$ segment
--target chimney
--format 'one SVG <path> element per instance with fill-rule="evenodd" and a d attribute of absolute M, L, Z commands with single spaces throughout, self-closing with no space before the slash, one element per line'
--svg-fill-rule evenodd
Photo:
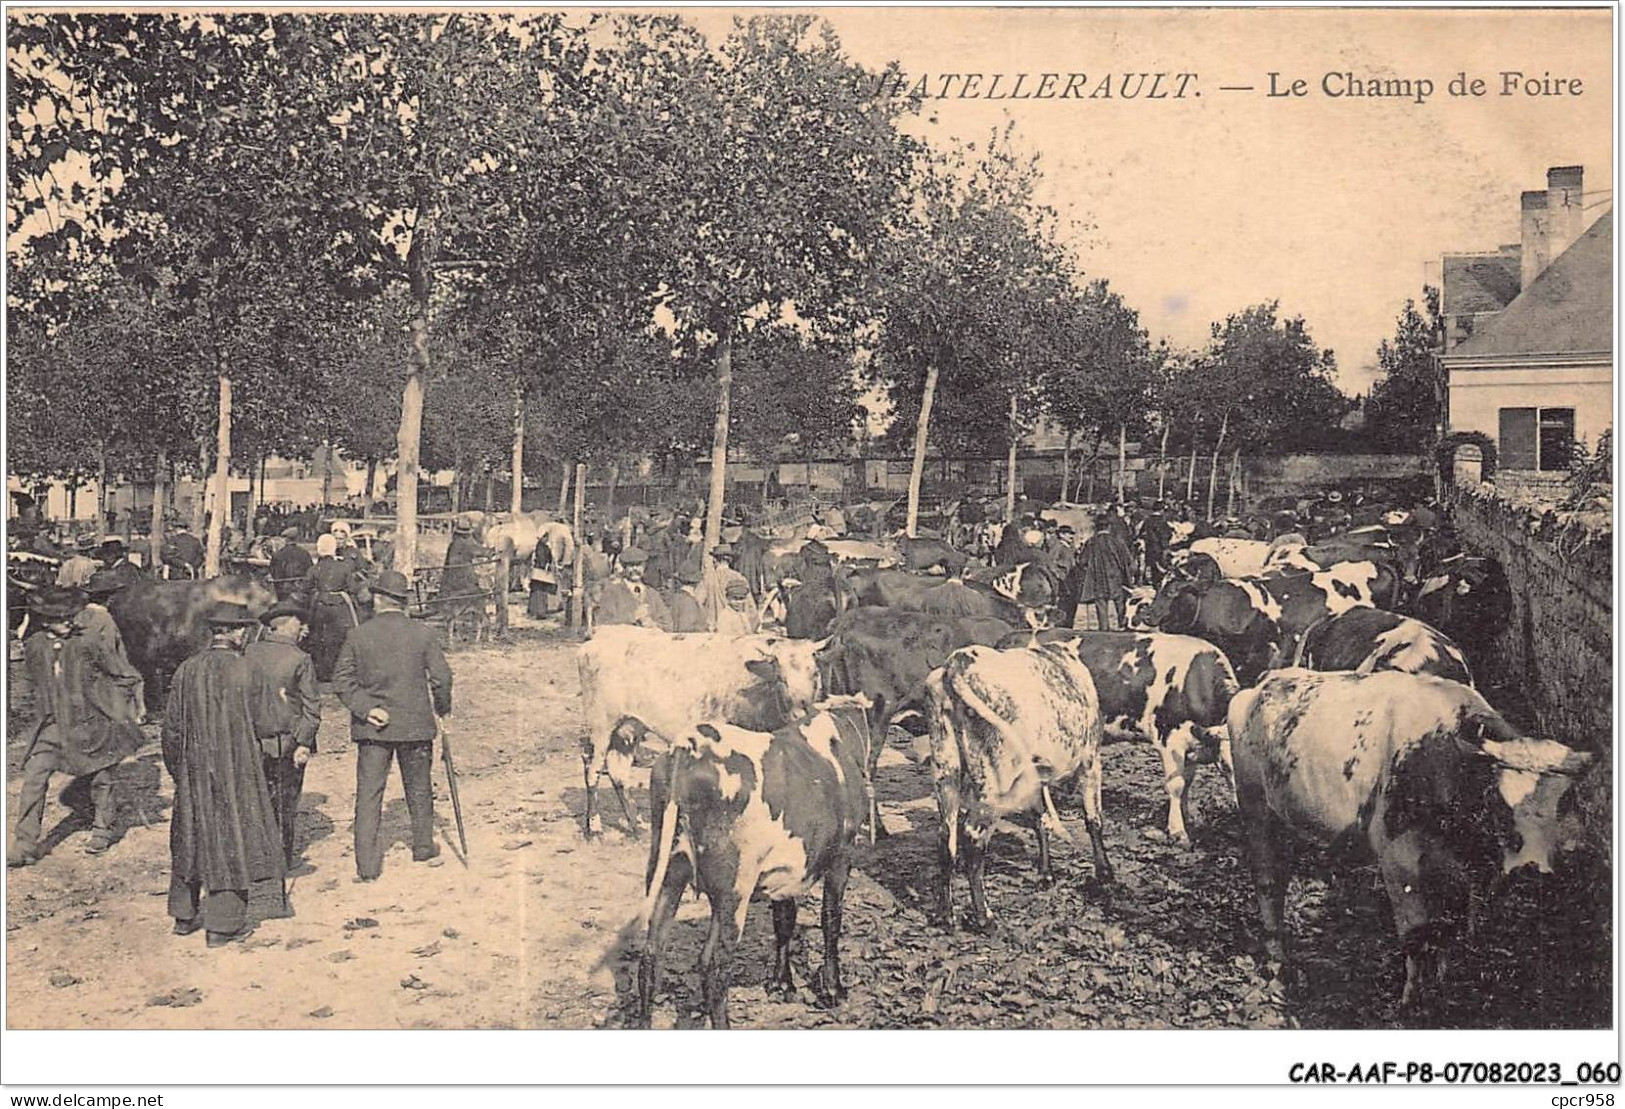
<path fill-rule="evenodd" d="M 1583 166 L 1550 167 L 1547 172 L 1548 213 L 1549 217 L 1548 247 L 1549 259 L 1557 259 L 1584 231 L 1583 198 Z"/>
<path fill-rule="evenodd" d="M 1550 262 L 1549 242 L 1550 230 L 1549 191 L 1524 191 L 1521 196 L 1521 289 L 1527 290 Z"/>

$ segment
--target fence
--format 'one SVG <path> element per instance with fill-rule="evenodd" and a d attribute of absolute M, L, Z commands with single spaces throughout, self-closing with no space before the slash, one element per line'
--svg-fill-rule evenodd
<path fill-rule="evenodd" d="M 1475 553 L 1496 558 L 1505 570 L 1513 601 L 1513 614 L 1486 654 L 1492 673 L 1484 675 L 1484 685 L 1522 693 L 1524 714 L 1535 733 L 1596 754 L 1601 765 L 1588 776 L 1581 805 L 1590 826 L 1604 834 L 1611 826 L 1612 808 L 1608 797 L 1611 774 L 1613 711 L 1612 535 L 1561 525 L 1554 514 L 1541 515 L 1486 494 L 1456 490 L 1451 498 L 1451 518 L 1464 545 Z"/>

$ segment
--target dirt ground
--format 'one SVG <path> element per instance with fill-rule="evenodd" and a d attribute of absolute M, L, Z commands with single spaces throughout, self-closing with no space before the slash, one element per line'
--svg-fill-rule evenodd
<path fill-rule="evenodd" d="M 48 855 L 34 867 L 8 872 L 9 1023 L 20 1028 L 584 1028 L 624 1026 L 634 998 L 637 915 L 648 846 L 621 836 L 612 795 L 602 842 L 582 841 L 581 723 L 573 641 L 558 630 L 522 624 L 510 644 L 456 650 L 453 737 L 470 849 L 462 861 L 439 763 L 436 811 L 445 865 L 413 864 L 398 779 L 386 795 L 385 838 L 394 840 L 378 883 L 353 884 L 354 758 L 343 708 L 326 695 L 319 752 L 308 769 L 299 827 L 306 862 L 289 881 L 292 917 L 265 919 L 247 945 L 208 951 L 201 935 L 173 937 L 165 910 L 170 786 L 152 728 L 146 748 L 118 769 L 118 843 L 101 858 L 84 855 L 89 823 L 56 797 L 69 779 L 55 778 L 46 823 Z M 1163 838 L 1160 764 L 1149 747 L 1120 743 L 1105 751 L 1107 848 L 1118 875 L 1108 897 L 1094 887 L 1088 853 L 1057 844 L 1058 886 L 1037 889 L 1033 834 L 1021 828 L 996 837 L 987 886 L 1001 926 L 992 936 L 948 935 L 927 919 L 936 886 L 936 817 L 927 779 L 899 741 L 885 754 L 877 787 L 892 837 L 862 848 L 847 898 L 842 950 L 851 998 L 835 1012 L 766 996 L 773 933 L 765 904 L 754 906 L 735 972 L 730 1012 L 737 1028 L 1604 1027 L 1610 1025 L 1610 882 L 1603 864 L 1582 858 L 1547 879 L 1515 877 L 1493 903 L 1487 925 L 1460 962 L 1441 1006 L 1406 1018 L 1395 1009 L 1403 972 L 1385 902 L 1371 871 L 1317 852 L 1303 854 L 1288 909 L 1301 976 L 1286 983 L 1259 962 L 1252 888 L 1240 855 L 1235 807 L 1211 771 L 1193 790 L 1193 851 Z M 706 906 L 686 900 L 676 926 L 655 1027 L 698 1024 L 697 960 Z M 822 960 L 816 897 L 803 905 L 796 977 L 805 982 Z M 27 690 L 11 684 L 7 800 L 15 807 Z M 279 892 L 256 889 L 251 912 L 274 918 Z M 1062 805 L 1067 821 L 1085 841 L 1078 807 Z"/>

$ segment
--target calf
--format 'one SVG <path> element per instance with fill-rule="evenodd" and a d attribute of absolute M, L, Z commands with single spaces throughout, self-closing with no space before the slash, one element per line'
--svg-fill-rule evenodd
<path fill-rule="evenodd" d="M 838 951 L 843 899 L 855 840 L 866 811 L 868 750 L 871 740 L 864 698 L 839 698 L 824 702 L 809 716 L 769 734 L 720 723 L 701 723 L 680 733 L 651 774 L 653 834 L 643 921 L 647 936 L 639 967 L 639 1024 L 647 1028 L 669 930 L 684 891 L 691 883 L 708 898 L 712 916 L 701 961 L 704 1002 L 713 1028 L 729 1027 L 726 1003 L 735 948 L 744 931 L 752 895 L 759 890 L 771 901 L 775 936 L 775 970 L 769 989 L 789 1001 L 795 991 L 789 963 L 799 900 L 822 881 L 822 928 L 825 956 L 819 979 L 821 1001 L 832 1005 L 844 998 Z"/>
<path fill-rule="evenodd" d="M 953 873 L 962 836 L 976 930 L 992 923 L 982 883 L 986 848 L 999 818 L 1016 813 L 1034 813 L 1040 849 L 1040 879 L 1046 884 L 1054 880 L 1049 847 L 1049 825 L 1070 839 L 1055 810 L 1050 787 L 1080 776 L 1085 821 L 1092 844 L 1096 880 L 1104 885 L 1112 877 L 1103 842 L 1099 749 L 1102 736 L 1100 704 L 1090 672 L 1064 644 L 1046 644 L 1036 648 L 1004 651 L 978 645 L 955 651 L 925 682 L 933 777 L 941 820 L 942 910 L 945 926 L 954 928 Z"/>
<path fill-rule="evenodd" d="M 1237 794 L 1269 957 L 1283 960 L 1284 899 L 1289 877 L 1289 833 L 1320 843 L 1355 842 L 1369 848 L 1379 866 L 1407 963 L 1401 1005 L 1409 1006 L 1442 978 L 1442 952 L 1462 909 L 1500 876 L 1530 862 L 1547 873 L 1559 839 L 1558 806 L 1571 781 L 1593 758 L 1554 741 L 1523 737 L 1464 685 L 1431 676 L 1391 672 L 1364 674 L 1282 671 L 1232 700 L 1229 713 Z"/>
<path fill-rule="evenodd" d="M 1050 643 L 1065 644 L 1090 671 L 1098 695 L 1105 736 L 1116 738 L 1134 738 L 1152 742 L 1162 759 L 1168 804 L 1167 831 L 1172 839 L 1189 848 L 1187 793 L 1200 763 L 1218 761 L 1229 778 L 1229 747 L 1226 725 L 1228 705 L 1240 687 L 1230 664 L 1218 648 L 1198 638 L 1175 635 L 1057 629 L 1038 633 L 1018 632 L 998 642 L 1001 650 Z"/>
<path fill-rule="evenodd" d="M 1421 621 L 1374 608 L 1356 608 L 1314 624 L 1301 638 L 1292 665 L 1318 671 L 1353 671 L 1361 673 L 1384 671 L 1430 674 L 1472 687 L 1473 681 L 1468 663 L 1459 646 L 1438 630 Z"/>
<path fill-rule="evenodd" d="M 654 629 L 620 625 L 600 628 L 578 653 L 578 668 L 589 733 L 583 751 L 586 798 L 584 833 L 589 837 L 597 834 L 596 787 L 600 775 L 608 774 L 632 836 L 639 834 L 638 820 L 625 790 L 637 744 L 652 734 L 660 745 L 700 720 L 724 720 L 746 728 L 773 729 L 804 714 L 820 693 L 820 678 L 814 654 L 825 644 L 758 635 L 735 637 L 710 633 L 670 634 Z M 629 716 L 645 723 L 638 733 L 616 727 Z"/>
<path fill-rule="evenodd" d="M 181 662 L 209 645 L 211 635 L 206 616 L 217 603 L 242 603 L 255 617 L 269 608 L 277 599 L 268 585 L 246 575 L 230 575 L 204 580 L 140 581 L 115 594 L 108 607 L 132 664 L 144 675 L 145 693 L 148 705 L 163 705 L 169 680 Z"/>

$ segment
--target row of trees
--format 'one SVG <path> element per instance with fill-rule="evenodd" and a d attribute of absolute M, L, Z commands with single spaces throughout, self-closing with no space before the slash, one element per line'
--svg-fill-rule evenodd
<path fill-rule="evenodd" d="M 1009 449 L 1043 419 L 1098 453 L 1112 437 L 1159 433 L 1164 449 L 1258 441 L 1324 425 L 1341 411 L 1329 353 L 1316 350 L 1301 322 L 1262 304 L 1216 325 L 1209 350 L 1190 356 L 1153 346 L 1135 314 L 1103 280 L 1083 280 L 1060 216 L 1034 199 L 1041 171 L 1006 129 L 980 144 L 930 147 L 902 125 L 919 106 L 849 59 L 829 27 L 805 15 L 750 18 L 715 47 L 677 17 L 622 14 L 573 22 L 564 15 L 35 13 L 11 19 L 9 65 L 10 466 L 19 473 L 79 478 L 117 474 L 155 480 L 154 549 L 170 474 L 211 473 L 222 506 L 231 469 L 335 447 L 369 464 L 396 463 L 403 568 L 412 565 L 419 464 L 470 472 L 711 455 L 707 542 L 718 539 L 729 443 L 763 455 L 789 445 L 805 454 L 847 442 L 869 389 L 889 398 L 895 429 L 915 442 L 914 505 L 925 446 Z M 213 567 L 223 512 L 207 536 Z"/>

